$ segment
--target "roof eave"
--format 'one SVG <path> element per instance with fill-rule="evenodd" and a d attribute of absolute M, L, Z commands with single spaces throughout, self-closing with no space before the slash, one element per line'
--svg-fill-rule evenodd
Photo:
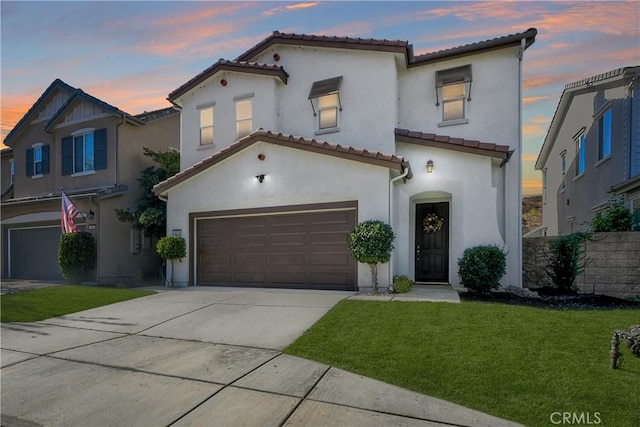
<path fill-rule="evenodd" d="M 224 71 L 244 73 L 268 76 L 280 79 L 284 84 L 288 84 L 288 75 L 282 67 L 275 69 L 270 69 L 258 67 L 248 67 L 234 64 L 222 63 L 219 61 L 196 76 L 169 94 L 167 98 L 168 101 L 175 104 L 176 100 L 200 84 L 215 76 L 218 73 Z"/>

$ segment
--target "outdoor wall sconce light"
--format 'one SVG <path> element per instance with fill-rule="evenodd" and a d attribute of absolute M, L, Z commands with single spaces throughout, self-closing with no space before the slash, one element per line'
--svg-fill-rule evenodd
<path fill-rule="evenodd" d="M 88 219 L 94 219 L 95 213 L 90 209 L 87 215 Z"/>
<path fill-rule="evenodd" d="M 259 174 L 258 176 L 257 174 L 255 178 L 259 181 L 259 183 L 263 183 L 263 182 L 265 178 L 265 174 Z"/>
<path fill-rule="evenodd" d="M 224 87 L 228 86 L 227 85 L 227 81 L 224 79 L 223 78 L 220 82 L 220 84 Z"/>
<path fill-rule="evenodd" d="M 431 159 L 427 161 L 426 170 L 427 173 L 432 173 L 433 171 L 434 163 Z"/>
<path fill-rule="evenodd" d="M 274 53 L 273 58 L 277 63 L 280 59 L 280 55 L 278 53 Z"/>

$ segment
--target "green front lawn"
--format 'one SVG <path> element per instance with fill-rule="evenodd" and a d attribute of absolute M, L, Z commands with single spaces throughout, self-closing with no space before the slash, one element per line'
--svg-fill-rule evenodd
<path fill-rule="evenodd" d="M 638 408 L 638 393 L 640 389 L 640 361 L 621 343 L 624 360 L 619 370 L 609 369 L 609 348 L 613 330 L 640 323 L 640 310 L 615 310 L 559 311 L 509 305 L 469 302 L 458 304 L 430 303 L 350 301 L 340 303 L 284 352 L 311 359 L 425 394 L 440 398 L 530 426 L 551 426 L 550 415 L 555 412 L 590 413 L 592 423 L 597 412 L 603 426 L 640 426 L 640 412 Z"/>
<path fill-rule="evenodd" d="M 50 318 L 132 299 L 153 294 L 153 291 L 148 291 L 78 286 L 59 286 L 48 288 L 5 295 L 0 298 L 1 308 L 0 317 L 2 322 L 31 322 Z"/>

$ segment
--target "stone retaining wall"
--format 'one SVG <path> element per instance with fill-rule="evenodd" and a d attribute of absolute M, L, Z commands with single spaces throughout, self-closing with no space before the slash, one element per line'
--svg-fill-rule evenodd
<path fill-rule="evenodd" d="M 577 278 L 577 285 L 580 292 L 602 294 L 618 297 L 627 297 L 640 296 L 640 232 L 619 232 L 617 233 L 595 233 L 585 244 L 585 254 L 586 264 L 585 271 Z M 523 238 L 523 286 L 532 289 L 553 285 L 546 272 L 546 261 L 549 251 L 549 244 L 555 237 Z"/>

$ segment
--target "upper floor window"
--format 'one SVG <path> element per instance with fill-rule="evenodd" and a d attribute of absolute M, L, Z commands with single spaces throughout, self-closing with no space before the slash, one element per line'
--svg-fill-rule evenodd
<path fill-rule="evenodd" d="M 236 100 L 236 130 L 238 139 L 243 137 L 251 133 L 253 127 L 252 122 L 252 99 L 251 98 L 245 99 Z"/>
<path fill-rule="evenodd" d="M 9 161 L 10 171 L 10 183 L 14 183 L 15 167 L 14 159 L 10 159 Z"/>
<path fill-rule="evenodd" d="M 213 106 L 209 107 L 200 109 L 200 145 L 206 145 L 213 144 L 214 138 L 214 107 Z"/>
<path fill-rule="evenodd" d="M 440 99 L 442 99 L 442 109 L 443 125 L 463 123 L 467 123 L 466 103 L 471 100 L 470 94 L 472 78 L 471 69 L 471 65 L 464 66 L 445 70 L 441 70 L 436 73 L 436 106 L 440 106 Z"/>
<path fill-rule="evenodd" d="M 576 140 L 576 158 L 575 175 L 578 176 L 583 174 L 585 170 L 585 165 L 586 143 L 586 138 L 585 133 L 581 133 Z"/>
<path fill-rule="evenodd" d="M 332 78 L 314 82 L 310 91 L 308 98 L 311 104 L 314 116 L 318 116 L 318 130 L 323 131 L 338 130 L 338 112 L 342 111 L 340 94 L 339 92 L 342 80 L 342 76 Z"/>
<path fill-rule="evenodd" d="M 38 143 L 32 146 L 32 148 L 27 150 L 26 163 L 26 168 L 27 176 L 37 177 L 49 172 L 49 146 Z"/>
<path fill-rule="evenodd" d="M 561 159 L 561 171 L 562 175 L 565 175 L 566 169 L 566 150 L 565 150 L 560 153 Z"/>
<path fill-rule="evenodd" d="M 319 130 L 320 129 L 336 128 L 338 124 L 338 111 L 339 105 L 337 93 L 318 97 Z"/>
<path fill-rule="evenodd" d="M 603 114 L 599 119 L 598 124 L 599 135 L 598 144 L 598 160 L 601 160 L 611 155 L 611 110 L 609 107 Z"/>
<path fill-rule="evenodd" d="M 106 168 L 107 163 L 106 142 L 106 129 L 102 129 L 94 131 L 93 129 L 84 129 L 75 132 L 71 135 L 62 139 L 62 174 L 65 175 L 88 172 Z"/>

